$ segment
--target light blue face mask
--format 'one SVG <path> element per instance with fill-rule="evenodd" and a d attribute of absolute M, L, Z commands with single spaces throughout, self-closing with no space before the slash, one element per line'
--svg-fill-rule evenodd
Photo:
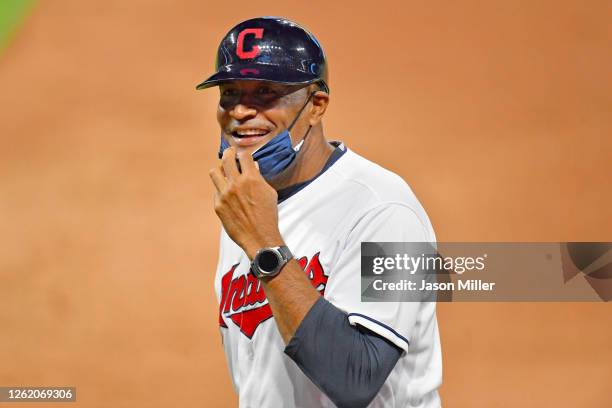
<path fill-rule="evenodd" d="M 295 159 L 303 144 L 311 128 L 310 125 L 301 141 L 294 147 L 292 145 L 290 131 L 313 95 L 313 91 L 309 96 L 293 121 L 288 128 L 270 140 L 268 142 L 252 153 L 253 159 L 258 163 L 260 172 L 265 179 L 269 180 L 280 174 L 290 166 Z M 221 158 L 224 151 L 230 146 L 225 139 L 222 131 L 221 136 L 219 158 Z"/>

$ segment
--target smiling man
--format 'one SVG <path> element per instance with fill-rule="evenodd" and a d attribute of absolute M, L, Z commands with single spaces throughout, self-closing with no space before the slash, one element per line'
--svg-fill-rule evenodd
<path fill-rule="evenodd" d="M 307 30 L 283 18 L 264 17 L 244 21 L 230 30 L 219 45 L 215 73 L 196 88 L 220 87 L 217 117 L 221 130 L 220 164 L 209 172 L 216 191 L 213 206 L 223 225 L 215 285 L 219 306 L 219 322 L 228 364 L 241 407 L 439 407 L 438 389 L 441 382 L 441 354 L 434 303 L 361 303 L 360 244 L 366 241 L 397 241 L 432 242 L 436 239 L 427 215 L 406 183 L 398 176 L 352 152 L 340 142 L 327 142 L 321 122 L 329 102 L 326 60 L 320 44 Z"/>

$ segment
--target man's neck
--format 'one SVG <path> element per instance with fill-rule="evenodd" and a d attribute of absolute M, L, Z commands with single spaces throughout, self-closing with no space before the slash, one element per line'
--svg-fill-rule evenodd
<path fill-rule="evenodd" d="M 304 144 L 297 155 L 295 162 L 281 175 L 270 181 L 270 183 L 277 191 L 296 184 L 307 181 L 319 174 L 322 169 L 334 150 L 334 147 L 328 143 L 322 133 L 317 133 L 309 135 Z"/>

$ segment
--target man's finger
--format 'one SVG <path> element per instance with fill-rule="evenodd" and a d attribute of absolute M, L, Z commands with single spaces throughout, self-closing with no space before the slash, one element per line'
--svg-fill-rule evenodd
<path fill-rule="evenodd" d="M 258 166 L 256 162 L 253 159 L 252 155 L 246 152 L 241 152 L 238 157 L 240 163 L 241 169 L 244 174 L 259 173 Z"/>
<path fill-rule="evenodd" d="M 237 178 L 240 174 L 237 166 L 236 159 L 236 152 L 234 148 L 230 147 L 225 150 L 222 157 L 222 163 L 224 172 L 226 177 L 230 180 Z"/>
<path fill-rule="evenodd" d="M 209 171 L 209 175 L 212 180 L 214 185 L 215 185 L 217 192 L 221 192 L 224 189 L 227 182 L 225 177 L 222 172 L 222 168 L 220 166 L 214 168 Z"/>

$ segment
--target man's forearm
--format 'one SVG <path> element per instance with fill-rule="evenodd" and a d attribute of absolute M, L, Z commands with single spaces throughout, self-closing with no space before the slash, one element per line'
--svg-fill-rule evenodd
<path fill-rule="evenodd" d="M 263 282 L 265 292 L 279 330 L 285 344 L 289 343 L 294 334 L 307 313 L 318 299 L 320 295 L 312 285 L 303 270 L 295 259 L 291 259 L 277 276 L 270 279 L 264 279 Z"/>

